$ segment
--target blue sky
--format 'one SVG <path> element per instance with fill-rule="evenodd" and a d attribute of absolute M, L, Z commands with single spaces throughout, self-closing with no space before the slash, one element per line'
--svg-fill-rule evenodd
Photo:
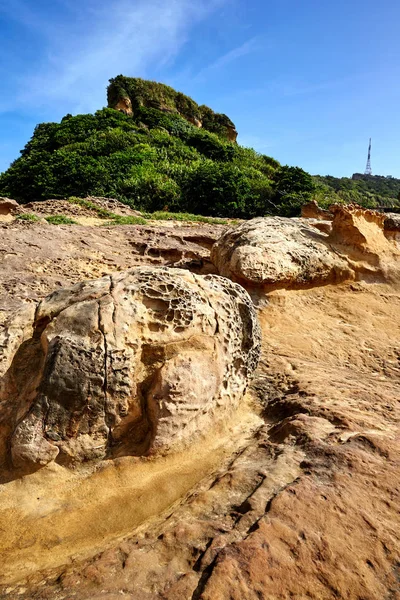
<path fill-rule="evenodd" d="M 92 112 L 106 104 L 106 87 L 109 78 L 121 73 L 165 82 L 232 118 L 239 132 L 239 142 L 276 158 L 284 164 L 298 165 L 312 173 L 348 176 L 365 168 L 368 138 L 373 137 L 372 167 L 374 174 L 400 176 L 399 144 L 400 138 L 400 38 L 399 34 L 400 4 L 399 0 L 345 0 L 170 0 L 0 0 L 0 171 L 5 170 L 29 139 L 36 124 L 45 121 L 57 121 L 67 113 Z"/>

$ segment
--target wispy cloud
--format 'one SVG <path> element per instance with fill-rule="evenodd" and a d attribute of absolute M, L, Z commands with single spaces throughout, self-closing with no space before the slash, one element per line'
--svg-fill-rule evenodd
<path fill-rule="evenodd" d="M 45 107 L 61 104 L 69 107 L 69 112 L 91 111 L 105 104 L 105 87 L 109 78 L 121 73 L 134 76 L 148 76 L 151 67 L 152 72 L 174 59 L 185 43 L 191 27 L 217 9 L 226 0 L 168 0 L 107 0 L 89 0 L 79 3 L 68 0 L 54 0 L 51 14 L 32 10 L 29 0 L 10 0 L 6 3 L 0 1 L 0 12 L 6 12 L 9 17 L 17 20 L 21 26 L 41 36 L 44 53 L 34 73 L 29 70 L 20 74 L 18 88 L 14 97 L 14 105 Z M 64 20 L 59 15 L 69 17 Z"/>
<path fill-rule="evenodd" d="M 259 46 L 259 37 L 254 37 L 232 49 L 218 58 L 216 60 L 199 71 L 194 78 L 194 81 L 199 81 L 206 78 L 213 71 L 217 71 L 226 67 L 231 63 L 244 56 L 256 51 Z"/>
<path fill-rule="evenodd" d="M 276 92 L 280 95 L 285 97 L 306 95 L 310 95 L 335 89 L 344 86 L 354 80 L 354 77 L 347 76 L 339 79 L 327 80 L 319 82 L 308 82 L 292 80 L 284 81 L 280 80 L 270 83 L 270 90 Z"/>

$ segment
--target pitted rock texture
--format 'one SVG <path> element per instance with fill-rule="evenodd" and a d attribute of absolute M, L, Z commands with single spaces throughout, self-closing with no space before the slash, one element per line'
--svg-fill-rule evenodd
<path fill-rule="evenodd" d="M 19 208 L 19 204 L 14 200 L 8 198 L 0 197 L 0 215 L 7 215 L 11 214 L 18 213 Z"/>
<path fill-rule="evenodd" d="M 351 270 L 346 260 L 331 250 L 327 242 L 328 236 L 305 221 L 280 217 L 266 217 L 253 219 L 224 234 L 212 248 L 211 258 L 221 274 L 234 280 L 249 284 L 259 285 L 278 284 L 306 284 L 314 280 L 329 280 L 351 278 Z"/>
<path fill-rule="evenodd" d="M 33 317 L 33 304 L 22 316 L 18 315 L 3 331 L 3 375 L 0 391 L 1 407 L 2 461 L 6 469 L 24 472 L 32 471 L 54 460 L 64 465 L 96 459 L 120 457 L 125 455 L 142 456 L 158 450 L 165 451 L 185 445 L 200 433 L 205 433 L 215 420 L 235 409 L 242 398 L 250 376 L 257 364 L 260 348 L 260 329 L 250 298 L 241 287 L 219 276 L 202 277 L 177 269 L 143 267 L 80 283 L 70 288 L 58 290 L 39 303 Z"/>
<path fill-rule="evenodd" d="M 384 224 L 385 236 L 390 240 L 400 249 L 400 214 L 392 213 L 385 213 L 385 219 Z"/>
<path fill-rule="evenodd" d="M 128 225 L 99 227 L 76 225 L 51 226 L 46 224 L 24 221 L 15 221 L 8 223 L 0 223 L 0 251 L 1 273 L 0 300 L 0 324 L 11 313 L 30 303 L 41 299 L 57 288 L 67 287 L 83 280 L 101 277 L 113 272 L 146 265 L 155 267 L 164 266 L 187 269 L 197 274 L 216 274 L 215 266 L 210 262 L 210 248 L 226 229 L 225 225 L 193 224 L 168 222 L 154 226 Z M 69 203 L 71 207 L 82 208 Z"/>
<path fill-rule="evenodd" d="M 58 495 L 61 466 L 54 474 L 54 488 L 49 488 L 47 480 L 32 493 L 32 479 L 44 476 L 46 469 L 5 486 L 2 495 L 0 562 L 0 597 L 9 600 L 118 600 L 303 600 L 399 600 L 400 505 L 400 382 L 399 319 L 393 318 L 400 310 L 399 286 L 361 282 L 301 290 L 277 290 L 270 293 L 268 304 L 258 313 L 266 345 L 248 392 L 264 419 L 252 433 L 243 431 L 243 413 L 238 417 L 236 433 L 221 436 L 224 448 L 233 441 L 233 450 L 179 502 L 140 528 L 128 529 L 81 561 L 64 552 L 64 561 L 50 568 L 48 556 L 62 551 L 74 535 L 63 526 L 75 521 L 65 507 L 65 495 L 57 503 L 48 499 Z M 121 507 L 129 507 L 130 514 L 136 497 L 126 495 L 130 470 L 110 480 L 104 468 L 94 490 L 115 487 L 120 495 L 108 503 L 108 512 L 114 511 L 114 520 L 126 523 L 128 508 L 121 517 Z M 96 504 L 90 512 L 80 511 L 79 530 L 87 535 L 96 527 L 101 540 L 104 536 L 106 515 Z M 15 497 L 13 516 L 21 524 L 11 540 L 8 536 L 12 527 L 4 496 Z M 86 509 L 87 497 L 80 488 L 73 494 L 68 480 L 68 493 L 75 499 L 81 495 Z M 148 497 L 160 497 L 159 481 L 155 481 Z M 203 461 L 197 450 L 188 475 Z M 17 573 L 14 582 L 7 572 L 13 559 Z M 150 461 L 139 460 L 149 470 Z M 46 524 L 50 532 L 43 536 Z"/>
<path fill-rule="evenodd" d="M 395 280 L 399 273 L 399 262 L 400 254 L 395 244 L 388 240 L 384 232 L 384 215 L 355 206 L 334 205 L 330 209 L 333 215 L 332 227 L 328 232 L 320 231 L 307 220 L 281 217 L 256 218 L 226 232 L 214 245 L 211 252 L 211 258 L 221 274 L 244 285 L 294 288 L 378 277 L 385 280 L 391 277 Z"/>

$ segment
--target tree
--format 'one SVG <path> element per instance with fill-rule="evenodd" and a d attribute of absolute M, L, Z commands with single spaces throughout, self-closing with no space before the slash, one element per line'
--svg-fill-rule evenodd
<path fill-rule="evenodd" d="M 202 160 L 189 169 L 185 179 L 182 184 L 182 198 L 184 209 L 191 213 L 214 216 L 225 216 L 238 217 L 243 216 L 246 208 L 246 203 L 251 197 L 251 187 L 248 179 L 237 166 L 227 163 L 220 163 L 209 160 Z"/>
<path fill-rule="evenodd" d="M 310 201 L 312 195 L 315 190 L 315 187 L 312 176 L 299 167 L 291 167 L 286 165 L 279 168 L 274 175 L 274 191 L 272 199 L 273 213 L 285 216 L 296 216 L 300 214 L 300 210 L 302 205 Z"/>

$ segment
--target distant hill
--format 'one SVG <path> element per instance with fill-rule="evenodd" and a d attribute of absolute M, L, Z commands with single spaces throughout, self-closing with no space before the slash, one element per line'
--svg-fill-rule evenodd
<path fill-rule="evenodd" d="M 376 176 L 372 176 L 356 173 L 350 178 L 337 178 L 330 176 L 314 176 L 313 178 L 317 188 L 317 199 L 321 205 L 325 205 L 329 202 L 335 201 L 349 203 L 356 203 L 369 208 L 393 209 L 397 210 L 400 209 L 400 180 L 392 177 Z"/>

